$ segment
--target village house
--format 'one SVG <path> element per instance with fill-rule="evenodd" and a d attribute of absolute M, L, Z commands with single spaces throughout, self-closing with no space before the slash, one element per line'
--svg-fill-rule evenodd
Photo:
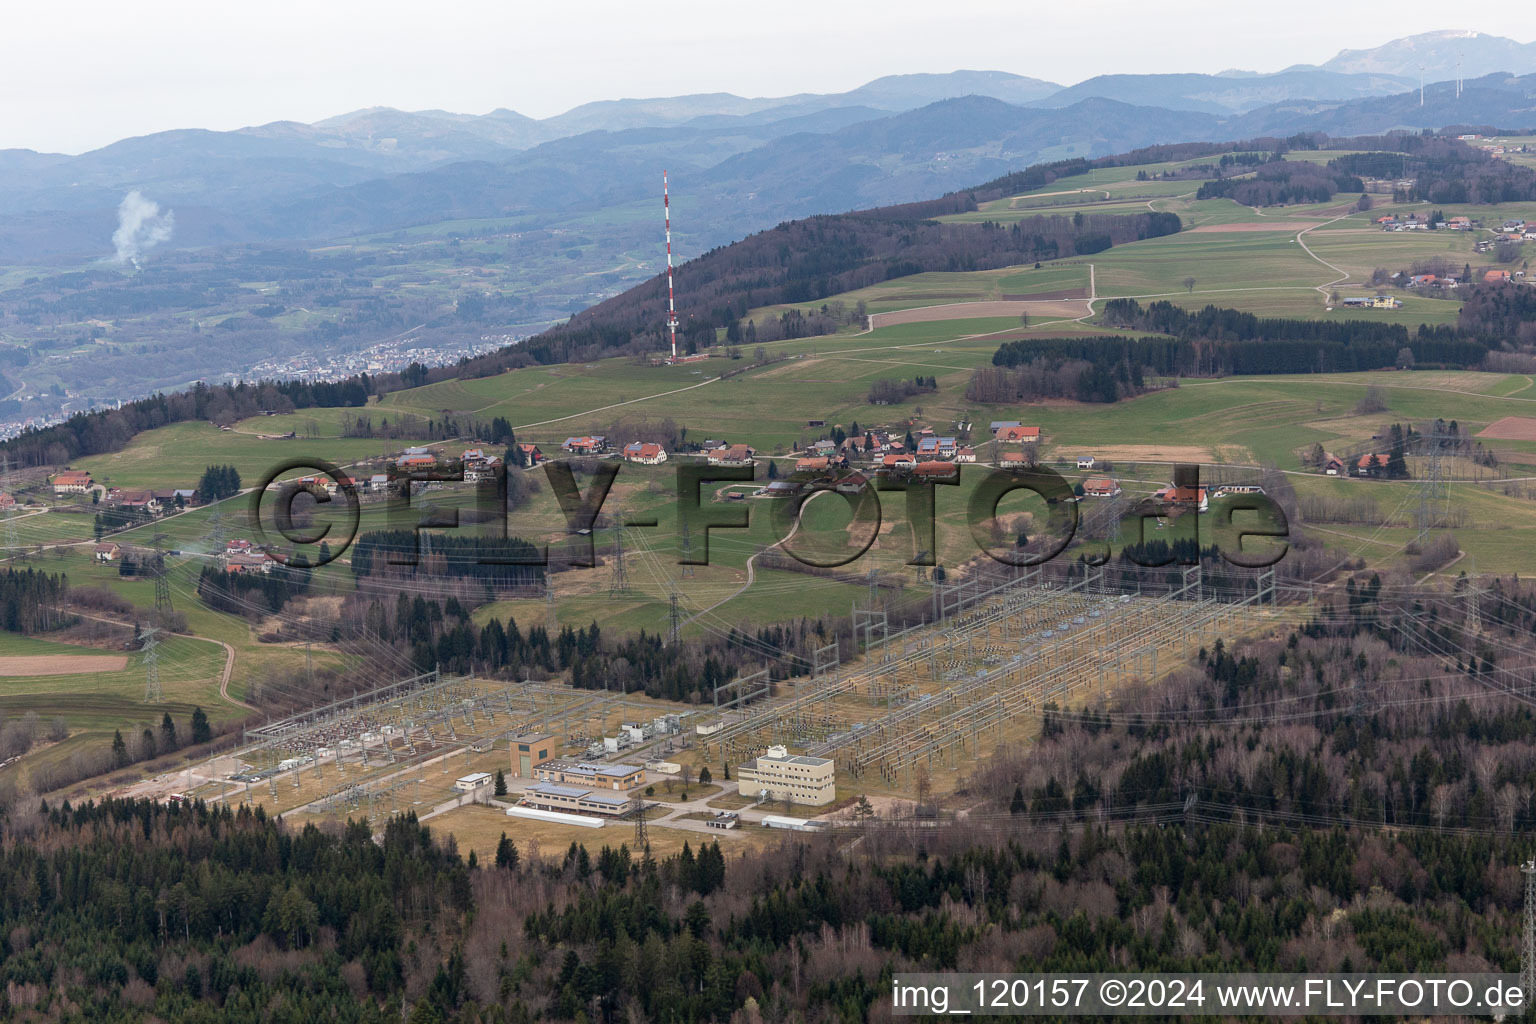
<path fill-rule="evenodd" d="M 117 543 L 98 543 L 94 550 L 95 558 L 98 563 L 109 563 L 117 560 L 121 554 L 121 548 Z"/>
<path fill-rule="evenodd" d="M 1026 452 L 1022 450 L 1003 450 L 998 457 L 998 464 L 1000 468 L 1027 468 L 1030 463 Z"/>
<path fill-rule="evenodd" d="M 1082 483 L 1084 497 L 1105 498 L 1113 497 L 1121 493 L 1121 489 L 1117 481 L 1109 477 L 1089 477 Z"/>
<path fill-rule="evenodd" d="M 494 479 L 497 471 L 502 466 L 502 460 L 494 455 L 487 457 L 481 457 L 464 463 L 463 469 L 464 481 L 469 482 L 477 482 Z"/>
<path fill-rule="evenodd" d="M 375 473 L 370 476 L 367 483 L 367 490 L 372 493 L 381 493 L 387 490 L 389 481 L 389 476 L 385 473 Z"/>
<path fill-rule="evenodd" d="M 944 437 L 932 436 L 925 437 L 918 441 L 917 450 L 917 456 L 920 461 L 935 459 L 951 459 L 955 454 L 957 446 L 955 437 Z"/>
<path fill-rule="evenodd" d="M 521 465 L 526 468 L 531 468 L 545 461 L 546 457 L 535 443 L 517 443 L 514 449 Z"/>
<path fill-rule="evenodd" d="M 626 445 L 623 451 L 623 458 L 627 461 L 638 464 L 649 465 L 657 465 L 667 461 L 668 455 L 663 446 L 658 443 L 637 441 Z"/>
<path fill-rule="evenodd" d="M 1325 475 L 1334 476 L 1340 475 L 1344 472 L 1345 466 L 1344 462 L 1336 456 L 1330 453 L 1325 453 L 1325 457 L 1322 468 Z"/>
<path fill-rule="evenodd" d="M 892 453 L 883 456 L 881 460 L 881 468 L 888 472 L 903 472 L 912 468 L 916 463 L 915 456 L 905 453 Z"/>
<path fill-rule="evenodd" d="M 1079 456 L 1076 460 L 1076 465 L 1079 470 L 1089 470 L 1094 468 L 1096 464 L 1096 458 L 1090 455 L 1088 456 Z"/>
<path fill-rule="evenodd" d="M 7 492 L 0 491 L 0 511 L 9 511 L 17 508 L 17 502 L 14 496 Z"/>
<path fill-rule="evenodd" d="M 957 463 L 975 464 L 976 460 L 976 453 L 973 447 L 961 447 L 956 449 L 954 460 Z"/>

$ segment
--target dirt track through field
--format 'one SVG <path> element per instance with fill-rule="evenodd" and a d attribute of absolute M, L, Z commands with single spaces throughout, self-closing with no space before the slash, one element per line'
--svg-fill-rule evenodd
<path fill-rule="evenodd" d="M 124 655 L 39 655 L 0 657 L 0 677 L 49 676 L 121 671 L 126 667 L 128 658 Z"/>
<path fill-rule="evenodd" d="M 1074 317 L 1083 315 L 1084 304 L 1079 302 L 1057 301 L 993 300 L 995 301 L 956 303 L 870 314 L 871 328 L 877 328 L 901 324 L 979 318 L 1019 316 L 1023 314 L 1047 317 Z"/>

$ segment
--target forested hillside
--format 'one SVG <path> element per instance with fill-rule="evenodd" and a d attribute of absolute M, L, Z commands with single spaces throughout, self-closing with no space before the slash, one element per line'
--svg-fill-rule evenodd
<path fill-rule="evenodd" d="M 554 851 L 503 839 L 492 858 L 468 857 L 410 816 L 392 820 L 376 843 L 365 826 L 297 831 L 257 812 L 125 802 L 69 807 L 10 806 L 0 864 L 1 969 L 12 1014 L 130 1020 L 491 1022 L 545 1020 L 852 1021 L 888 1019 L 889 974 L 904 971 L 1516 970 L 1522 833 L 1536 820 L 1536 713 L 1509 685 L 1529 676 L 1536 590 L 1503 580 L 1484 598 L 1484 634 L 1471 636 L 1457 605 L 1392 579 L 1353 578 L 1300 629 L 1213 648 L 1163 683 L 1084 710 L 1049 712 L 1037 747 L 1006 749 L 971 772 L 955 798 L 968 814 L 883 820 L 855 814 L 830 835 L 781 840 L 756 853 L 729 842 L 697 844 L 663 859 L 634 848 L 622 830 Z"/>

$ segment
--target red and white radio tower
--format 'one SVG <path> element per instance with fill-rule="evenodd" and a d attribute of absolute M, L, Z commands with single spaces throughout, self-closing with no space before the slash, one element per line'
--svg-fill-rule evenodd
<path fill-rule="evenodd" d="M 671 362 L 677 362 L 676 330 L 678 321 L 675 311 L 675 302 L 673 284 L 673 268 L 670 229 L 670 209 L 667 173 L 664 169 L 663 176 L 664 214 L 665 220 L 667 264 L 668 304 L 668 317 L 667 322 L 670 334 L 671 348 Z"/>

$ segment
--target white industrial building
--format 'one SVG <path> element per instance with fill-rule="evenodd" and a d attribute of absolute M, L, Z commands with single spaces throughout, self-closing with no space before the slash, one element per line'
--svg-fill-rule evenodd
<path fill-rule="evenodd" d="M 765 755 L 758 756 L 754 762 L 736 768 L 739 793 L 744 797 L 780 800 L 807 805 L 825 805 L 835 800 L 835 777 L 834 762 L 830 759 L 790 754 L 785 746 L 770 746 Z"/>

